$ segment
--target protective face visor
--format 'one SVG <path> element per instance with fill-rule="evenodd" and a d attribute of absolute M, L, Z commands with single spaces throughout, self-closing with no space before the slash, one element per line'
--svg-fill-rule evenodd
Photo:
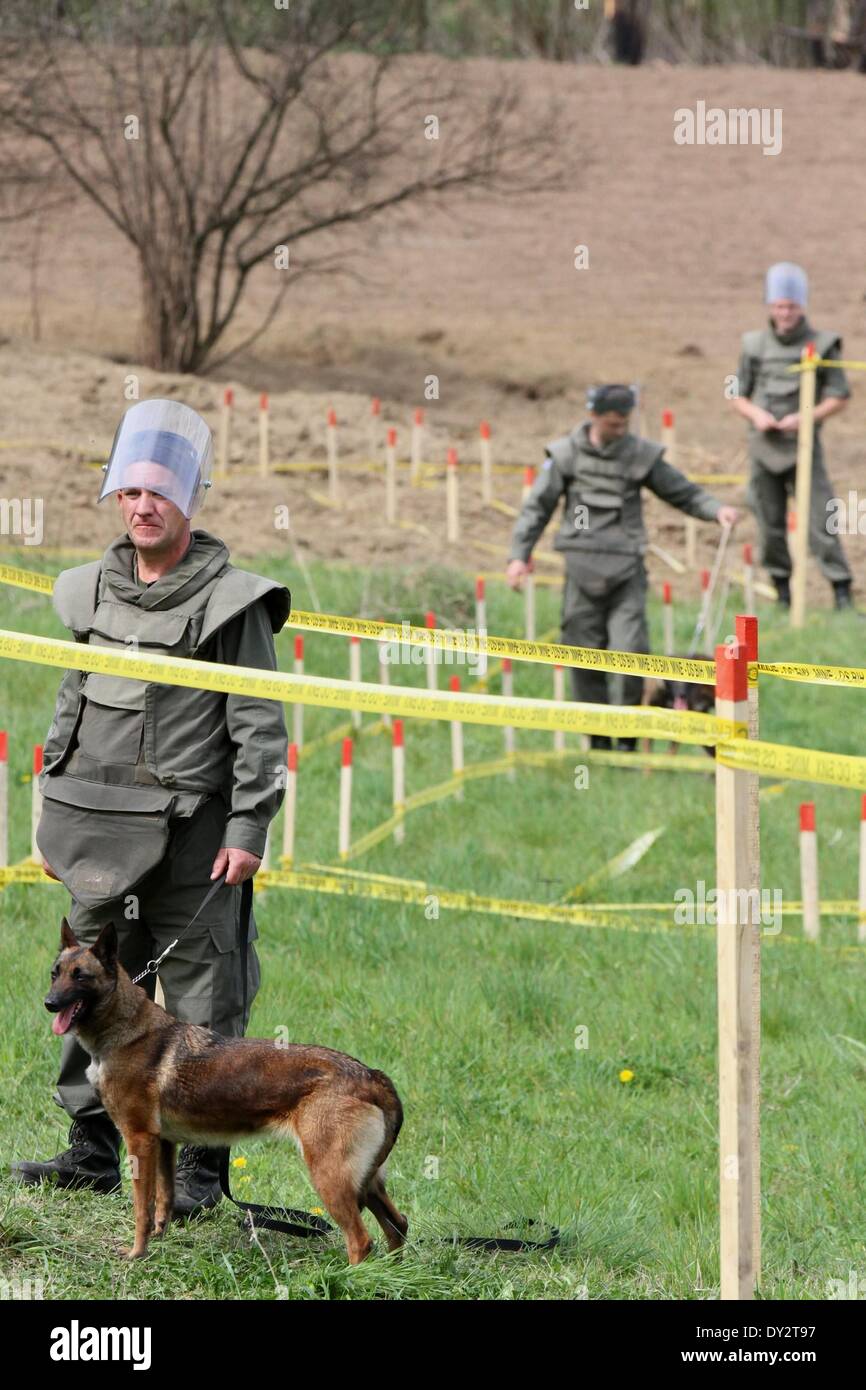
<path fill-rule="evenodd" d="M 636 404 L 636 393 L 633 387 L 619 384 L 609 384 L 593 388 L 588 392 L 587 401 L 587 408 L 598 415 L 613 411 L 624 416 L 629 414 L 634 408 Z"/>
<path fill-rule="evenodd" d="M 159 399 L 138 402 L 125 413 L 116 433 L 98 501 L 119 490 L 140 489 L 155 493 L 172 502 L 188 519 L 198 509 L 211 482 L 213 447 L 211 432 L 205 421 L 191 408 L 177 401 Z"/>

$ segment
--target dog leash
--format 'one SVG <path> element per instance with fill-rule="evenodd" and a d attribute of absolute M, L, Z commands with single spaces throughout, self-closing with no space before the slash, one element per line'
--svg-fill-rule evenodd
<path fill-rule="evenodd" d="M 163 960 L 179 943 L 194 924 L 201 913 L 225 882 L 226 871 L 212 884 L 192 918 L 178 937 L 163 950 L 159 957 L 148 962 L 143 970 L 132 979 L 132 983 L 137 984 L 149 974 L 155 974 Z M 246 1011 L 246 975 L 244 975 L 244 1014 Z M 250 880 L 250 903 L 252 890 Z"/>
<path fill-rule="evenodd" d="M 335 1227 L 322 1217 L 302 1209 L 277 1207 L 238 1200 L 230 1190 L 230 1148 L 224 1147 L 219 1150 L 219 1177 L 222 1194 L 245 1214 L 240 1224 L 252 1228 L 254 1219 L 257 1226 L 278 1231 L 295 1237 L 312 1238 L 335 1233 Z M 493 1251 L 508 1251 L 521 1252 L 551 1250 L 560 1244 L 559 1230 L 553 1227 L 549 1237 L 542 1242 L 513 1237 L 454 1236 L 441 1238 L 444 1243 L 455 1243 L 470 1249 Z M 240 939 L 244 1026 L 246 1022 L 248 992 L 247 973 L 250 922 L 253 896 L 252 878 L 241 884 Z M 530 1218 L 527 1223 L 531 1227 L 535 1223 Z"/>

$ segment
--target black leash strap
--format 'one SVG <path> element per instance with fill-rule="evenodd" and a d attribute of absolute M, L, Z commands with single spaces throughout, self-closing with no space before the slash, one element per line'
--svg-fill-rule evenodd
<path fill-rule="evenodd" d="M 323 1218 L 302 1209 L 275 1207 L 240 1201 L 232 1195 L 229 1176 L 230 1162 L 230 1148 L 219 1149 L 219 1176 L 222 1192 L 227 1199 L 245 1213 L 243 1224 L 252 1226 L 252 1216 L 257 1226 L 278 1231 L 291 1236 L 307 1238 L 331 1234 L 336 1229 Z M 547 1240 L 539 1242 L 517 1238 L 505 1237 L 455 1236 L 442 1238 L 438 1243 L 454 1243 L 470 1249 L 490 1251 L 510 1251 L 519 1252 L 551 1250 L 560 1244 L 560 1232 L 554 1228 Z M 244 1028 L 246 1024 L 248 993 L 247 971 L 250 921 L 253 896 L 253 881 L 249 878 L 241 886 L 240 919 L 240 947 L 242 982 Z"/>

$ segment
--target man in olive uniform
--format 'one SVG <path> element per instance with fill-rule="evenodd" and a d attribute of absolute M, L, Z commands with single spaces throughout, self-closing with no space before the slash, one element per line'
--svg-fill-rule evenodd
<path fill-rule="evenodd" d="M 750 464 L 749 500 L 755 512 L 762 541 L 762 562 L 772 578 L 781 605 L 790 606 L 791 561 L 787 537 L 787 499 L 795 490 L 799 423 L 798 404 L 800 374 L 787 369 L 800 361 L 803 348 L 812 341 L 819 359 L 840 359 L 842 342 L 837 332 L 813 330 L 805 315 L 808 293 L 807 275 L 799 266 L 781 261 L 767 271 L 765 296 L 770 315 L 767 327 L 744 334 L 737 377 L 738 394 L 733 403 L 737 412 L 750 422 L 748 445 Z M 850 392 L 844 372 L 840 367 L 816 368 L 816 398 L 809 531 L 809 546 L 833 589 L 836 609 L 852 607 L 851 574 L 839 537 L 827 529 L 828 505 L 834 493 L 824 465 L 820 428 L 823 421 L 845 408 Z"/>
<path fill-rule="evenodd" d="M 629 433 L 629 418 L 636 400 L 630 387 L 606 384 L 589 394 L 590 419 L 546 447 L 547 457 L 516 522 L 506 575 L 509 585 L 518 589 L 533 567 L 531 553 L 561 497 L 565 498 L 560 528 L 553 545 L 566 556 L 566 577 L 562 613 L 562 642 L 570 645 L 644 653 L 650 651 L 646 610 L 647 576 L 643 561 L 647 540 L 642 517 L 641 488 L 646 487 L 670 504 L 696 518 L 733 527 L 738 511 L 721 503 L 664 460 L 664 447 Z M 608 703 L 607 673 L 572 667 L 573 697 L 579 702 Z M 623 677 L 623 704 L 638 705 L 642 696 L 642 678 Z M 592 747 L 610 748 L 609 737 L 592 735 Z M 632 752 L 637 740 L 621 739 L 617 747 Z"/>
<path fill-rule="evenodd" d="M 109 919 L 118 929 L 121 963 L 134 976 L 178 938 L 158 969 L 168 1011 L 181 1020 L 242 1037 L 260 978 L 255 949 L 247 950 L 247 1011 L 243 1009 L 241 883 L 255 875 L 263 856 L 267 830 L 284 797 L 287 735 L 281 702 L 72 670 L 63 677 L 44 750 L 43 811 L 36 837 L 48 873 L 63 881 L 73 897 L 67 920 L 79 941 L 89 946 Z M 52 595 L 56 611 L 77 641 L 110 649 L 156 653 L 275 670 L 274 635 L 288 618 L 291 598 L 285 586 L 232 566 L 224 542 L 189 523 L 210 481 L 212 442 L 207 424 L 190 408 L 174 401 L 142 401 L 127 411 L 116 436 L 99 501 L 115 492 L 125 531 L 99 561 L 62 572 Z M 12 1165 L 18 1181 L 111 1191 L 119 1186 L 119 1136 L 85 1073 L 91 1059 L 71 1033 L 63 1038 L 59 1079 L 54 1098 L 73 1118 L 69 1149 L 47 1161 L 20 1161 Z M 187 1145 L 178 1160 L 175 1215 L 188 1215 L 219 1200 L 219 1150 Z M 225 879 L 187 932 L 183 932 L 212 886 L 225 873 Z M 156 975 L 150 973 L 142 983 L 152 998 Z M 249 939 L 258 936 L 250 917 Z"/>

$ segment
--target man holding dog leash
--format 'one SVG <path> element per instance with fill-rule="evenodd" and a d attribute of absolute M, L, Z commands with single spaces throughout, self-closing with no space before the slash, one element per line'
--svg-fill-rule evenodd
<path fill-rule="evenodd" d="M 72 670 L 62 680 L 44 752 L 43 809 L 36 837 L 48 874 L 63 881 L 73 897 L 67 919 L 78 941 L 89 946 L 110 919 L 119 934 L 121 963 L 133 977 L 167 951 L 158 968 L 168 1011 L 183 1022 L 199 1024 L 231 1037 L 243 1036 L 260 978 L 255 950 L 247 950 L 246 1012 L 242 974 L 242 888 L 262 863 L 267 830 L 284 797 L 287 735 L 281 702 Z M 109 546 L 101 560 L 58 575 L 53 597 L 56 610 L 77 641 L 109 649 L 125 649 L 276 670 L 274 638 L 290 614 L 290 592 L 279 583 L 233 567 L 225 543 L 203 530 L 191 530 L 190 521 L 210 484 L 213 448 L 209 426 L 190 408 L 172 400 L 142 401 L 128 409 L 116 434 L 99 501 L 114 493 L 126 533 Z M 69 1148 L 48 1161 L 18 1161 L 11 1166 L 18 1181 L 113 1191 L 120 1185 L 119 1136 L 85 1073 L 91 1058 L 70 1034 L 64 1037 L 55 1100 L 73 1117 Z M 178 1159 L 175 1214 L 182 1217 L 216 1204 L 220 1197 L 219 1150 L 187 1145 Z M 152 999 L 156 972 L 141 980 Z M 258 936 L 250 913 L 249 940 Z"/>
<path fill-rule="evenodd" d="M 515 524 L 506 578 L 517 589 L 534 566 L 530 555 L 562 496 L 565 500 L 560 529 L 553 546 L 565 554 L 566 574 L 562 613 L 562 642 L 569 645 L 643 653 L 650 651 L 646 610 L 647 576 L 642 558 L 647 546 L 641 503 L 642 486 L 689 515 L 732 528 L 738 518 L 737 509 L 723 504 L 664 460 L 664 447 L 629 433 L 629 417 L 636 403 L 632 388 L 614 383 L 598 387 L 589 394 L 590 419 L 547 446 L 545 461 Z M 608 703 L 607 674 L 590 669 L 571 668 L 574 700 L 600 704 Z M 643 678 L 624 676 L 622 704 L 639 705 L 642 696 Z M 611 748 L 609 736 L 591 735 L 592 748 Z M 637 739 L 619 739 L 617 748 L 634 752 Z"/>

